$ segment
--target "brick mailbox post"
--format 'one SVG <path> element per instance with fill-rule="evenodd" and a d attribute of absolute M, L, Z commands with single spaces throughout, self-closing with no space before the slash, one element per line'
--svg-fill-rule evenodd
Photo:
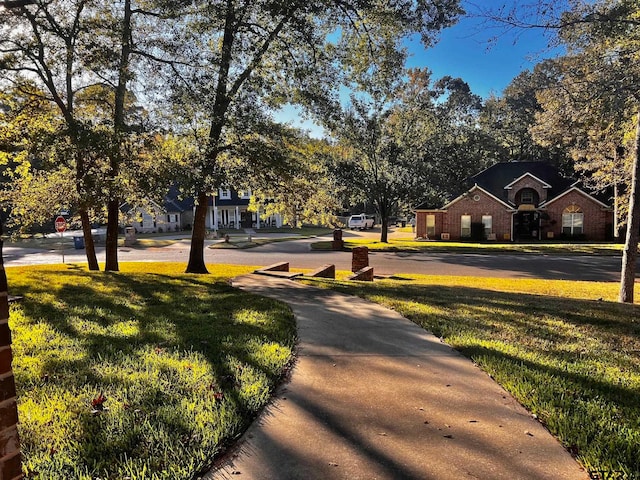
<path fill-rule="evenodd" d="M 369 266 L 368 251 L 368 247 L 357 247 L 352 250 L 352 272 L 356 272 L 364 268 Z"/>
<path fill-rule="evenodd" d="M 337 251 L 338 251 L 342 250 L 344 246 L 344 242 L 342 238 L 343 233 L 341 229 L 336 229 L 333 233 L 332 250 Z"/>
<path fill-rule="evenodd" d="M 9 317 L 8 291 L 6 274 L 4 268 L 2 253 L 2 243 L 0 239 L 0 480 L 17 480 L 23 478 L 21 463 L 21 457 L 19 440 L 17 428 L 18 416 L 16 398 L 16 388 L 12 368 L 11 334 L 8 321 Z"/>

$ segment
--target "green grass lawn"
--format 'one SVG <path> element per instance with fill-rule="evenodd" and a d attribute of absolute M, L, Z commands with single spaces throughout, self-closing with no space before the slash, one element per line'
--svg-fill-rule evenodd
<path fill-rule="evenodd" d="M 358 247 L 366 246 L 372 251 L 399 251 L 433 253 L 484 253 L 488 254 L 507 253 L 543 254 L 560 255 L 622 255 L 623 244 L 607 243 L 535 243 L 531 244 L 517 243 L 484 243 L 462 242 L 418 241 L 411 238 L 391 238 L 385 243 L 369 238 L 345 238 L 344 247 L 349 250 Z M 312 244 L 312 249 L 321 250 L 331 250 L 331 241 L 321 241 Z"/>
<path fill-rule="evenodd" d="M 394 309 L 436 335 L 470 358 L 513 395 L 556 435 L 589 471 L 607 471 L 610 479 L 640 479 L 640 306 L 615 303 L 618 283 L 605 283 L 463 277 L 404 275 L 400 278 L 377 281 L 373 283 L 313 279 L 306 282 L 364 297 Z"/>
<path fill-rule="evenodd" d="M 13 335 L 13 366 L 18 388 L 19 430 L 28 478 L 49 479 L 192 479 L 196 473 L 207 467 L 215 456 L 244 429 L 266 403 L 291 364 L 295 342 L 295 323 L 290 309 L 285 304 L 233 289 L 227 279 L 254 269 L 250 267 L 209 266 L 212 275 L 200 276 L 183 274 L 184 264 L 122 264 L 120 273 L 91 273 L 75 265 L 37 267 L 7 268 L 11 294 L 25 296 L 22 302 L 12 305 L 10 321 Z"/>

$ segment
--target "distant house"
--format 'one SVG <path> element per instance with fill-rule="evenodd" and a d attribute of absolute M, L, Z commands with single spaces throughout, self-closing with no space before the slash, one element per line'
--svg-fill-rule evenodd
<path fill-rule="evenodd" d="M 248 209 L 251 197 L 251 191 L 237 191 L 232 189 L 222 188 L 218 190 L 217 194 L 211 197 L 208 207 L 206 222 L 206 228 L 213 230 L 224 229 L 254 228 L 258 229 L 268 227 L 282 227 L 282 218 L 279 214 L 272 215 L 267 218 L 261 218 L 260 212 L 253 212 Z"/>
<path fill-rule="evenodd" d="M 126 224 L 134 227 L 136 232 L 141 233 L 169 232 L 192 229 L 195 204 L 193 198 L 180 199 L 178 187 L 172 187 L 164 198 L 162 204 L 149 200 L 145 206 L 135 206 L 128 204 L 122 204 L 121 210 Z M 252 212 L 248 209 L 251 196 L 251 191 L 237 191 L 230 189 L 219 189 L 218 193 L 209 198 L 205 227 L 210 230 L 250 228 L 282 227 L 282 217 L 276 214 L 265 218 L 260 218 L 260 212 Z"/>
<path fill-rule="evenodd" d="M 447 240 L 479 240 L 524 241 L 564 238 L 585 239 L 599 241 L 611 239 L 613 230 L 613 211 L 607 200 L 599 197 L 582 186 L 579 181 L 562 176 L 554 166 L 541 162 L 508 162 L 496 164 L 470 178 L 469 188 L 459 196 L 440 208 L 434 208 L 426 204 L 416 207 L 416 236 L 424 238 Z"/>
<path fill-rule="evenodd" d="M 126 203 L 121 206 L 120 209 L 124 218 L 124 223 L 133 227 L 137 233 L 146 233 L 169 232 L 187 230 L 191 229 L 193 222 L 193 209 L 194 203 L 192 198 L 180 199 L 179 191 L 176 187 L 172 187 L 164 197 L 162 204 L 151 200 L 144 206 L 137 206 Z"/>

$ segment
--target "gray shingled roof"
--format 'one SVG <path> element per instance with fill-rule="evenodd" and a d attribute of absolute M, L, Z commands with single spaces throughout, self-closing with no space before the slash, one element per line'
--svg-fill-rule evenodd
<path fill-rule="evenodd" d="M 507 201 L 507 191 L 505 187 L 517 179 L 528 173 L 536 177 L 551 186 L 548 192 L 548 200 L 555 198 L 577 183 L 576 179 L 564 176 L 553 166 L 544 162 L 519 162 L 515 161 L 498 163 L 467 179 L 467 187 L 466 191 L 477 185 L 501 200 Z M 443 207 L 425 203 L 415 208 L 419 210 L 433 210 Z M 581 183 L 578 187 L 605 203 L 610 203 L 597 194 L 588 190 Z"/>
<path fill-rule="evenodd" d="M 520 177 L 528 173 L 543 181 L 551 186 L 548 192 L 548 200 L 556 197 L 576 183 L 576 179 L 564 177 L 560 174 L 556 168 L 549 164 L 542 162 L 505 162 L 496 164 L 469 178 L 469 188 L 476 184 L 501 199 L 506 199 L 505 191 L 505 187 Z"/>

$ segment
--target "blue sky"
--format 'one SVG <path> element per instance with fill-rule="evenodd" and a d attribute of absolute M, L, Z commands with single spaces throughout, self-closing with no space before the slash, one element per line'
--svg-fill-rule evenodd
<path fill-rule="evenodd" d="M 464 17 L 456 25 L 443 31 L 437 44 L 429 49 L 424 49 L 418 41 L 407 43 L 412 54 L 407 64 L 411 67 L 428 67 L 433 73 L 433 78 L 437 79 L 447 75 L 461 78 L 469 84 L 473 92 L 485 98 L 492 92 L 499 96 L 512 79 L 524 70 L 533 68 L 535 64 L 553 54 L 547 47 L 548 39 L 540 28 L 523 31 L 503 32 L 501 28 L 486 26 L 481 18 Z"/>
<path fill-rule="evenodd" d="M 486 99 L 492 93 L 499 97 L 504 89 L 522 70 L 532 69 L 535 64 L 555 54 L 547 48 L 549 39 L 541 29 L 506 31 L 501 27 L 488 25 L 483 19 L 470 15 L 462 18 L 454 26 L 444 30 L 435 46 L 425 49 L 417 39 L 406 44 L 410 54 L 407 67 L 425 67 L 432 71 L 432 77 L 434 81 L 444 76 L 460 77 L 470 85 L 472 92 Z M 311 122 L 301 119 L 294 107 L 287 107 L 280 116 L 281 119 L 291 121 L 293 126 L 309 130 L 313 136 L 322 137 L 322 131 Z M 485 6 L 504 3 L 497 0 L 483 0 Z M 468 5 L 469 1 L 463 1 L 468 11 L 473 12 L 475 7 Z"/>

